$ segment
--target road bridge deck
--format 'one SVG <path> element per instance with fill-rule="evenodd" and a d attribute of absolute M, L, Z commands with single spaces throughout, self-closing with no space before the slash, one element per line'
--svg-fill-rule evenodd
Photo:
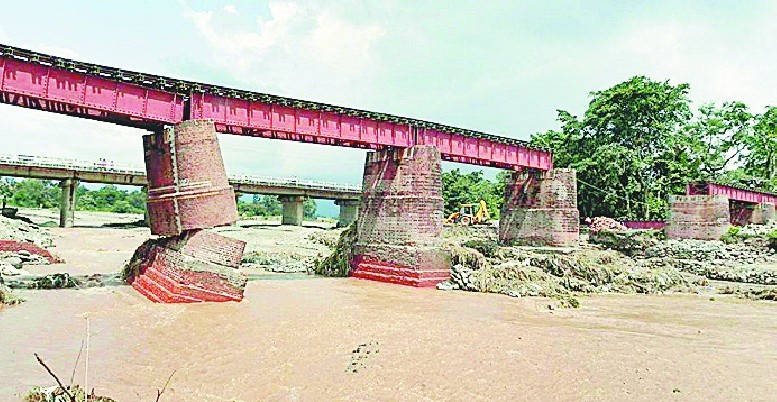
<path fill-rule="evenodd" d="M 142 167 L 116 166 L 108 162 L 86 162 L 73 159 L 20 155 L 0 155 L 0 176 L 7 176 L 55 180 L 75 179 L 82 182 L 125 185 L 145 186 L 147 184 L 145 171 Z M 229 181 L 237 193 L 292 196 L 301 196 L 318 199 L 342 200 L 358 200 L 361 194 L 361 185 L 356 185 L 302 180 L 295 178 L 266 177 L 247 175 L 229 175 Z"/>

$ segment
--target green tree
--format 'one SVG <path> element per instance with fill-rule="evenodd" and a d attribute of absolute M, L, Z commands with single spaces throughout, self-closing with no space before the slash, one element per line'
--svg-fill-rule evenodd
<path fill-rule="evenodd" d="M 58 206 L 61 198 L 61 191 L 56 182 L 33 179 L 26 179 L 14 183 L 13 190 L 13 195 L 10 201 L 15 206 L 27 208 L 53 208 Z"/>
<path fill-rule="evenodd" d="M 745 173 L 757 178 L 760 186 L 767 190 L 777 190 L 777 107 L 769 107 L 764 113 L 755 116 L 755 123 L 753 129 L 740 137 L 742 142 L 746 145 L 746 151 L 741 155 L 740 159 L 743 164 Z"/>
<path fill-rule="evenodd" d="M 496 181 L 491 181 L 485 178 L 482 171 L 473 172 L 463 175 L 459 169 L 454 169 L 447 172 L 442 172 L 444 211 L 446 216 L 455 211 L 458 211 L 461 204 L 470 203 L 478 203 L 481 199 L 486 201 L 489 207 L 492 217 L 497 217 L 503 201 L 504 195 L 504 188 L 508 177 L 506 172 L 500 172 L 497 176 Z"/>
<path fill-rule="evenodd" d="M 531 137 L 534 144 L 550 147 L 555 151 L 556 166 L 569 166 L 577 169 L 580 184 L 579 207 L 583 215 L 604 215 L 622 218 L 641 219 L 661 218 L 665 213 L 665 199 L 668 192 L 665 174 L 671 173 L 672 181 L 682 181 L 674 171 L 682 162 L 678 160 L 687 148 L 682 138 L 676 136 L 692 117 L 687 94 L 688 84 L 671 85 L 668 81 L 658 82 L 643 76 L 635 76 L 608 89 L 591 93 L 592 99 L 584 116 L 580 119 L 565 111 L 558 111 L 558 119 L 562 125 L 561 131 L 551 131 Z"/>
<path fill-rule="evenodd" d="M 260 217 L 279 216 L 282 212 L 282 206 L 277 197 L 278 196 L 261 196 L 255 194 L 252 198 L 252 202 L 238 201 L 238 210 L 241 216 L 249 217 L 262 216 Z"/>
<path fill-rule="evenodd" d="M 316 217 L 316 212 L 317 206 L 315 200 L 310 198 L 306 198 L 304 202 L 303 207 L 303 214 L 304 218 L 314 220 Z"/>
<path fill-rule="evenodd" d="M 2 197 L 2 206 L 4 209 L 6 205 L 11 199 L 13 194 L 14 182 L 12 178 L 6 178 L 0 181 L 0 197 Z"/>

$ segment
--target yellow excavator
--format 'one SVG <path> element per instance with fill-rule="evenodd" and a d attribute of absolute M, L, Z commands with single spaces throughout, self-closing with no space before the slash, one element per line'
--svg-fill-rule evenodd
<path fill-rule="evenodd" d="M 459 211 L 452 213 L 445 221 L 445 223 L 452 224 L 458 224 L 462 226 L 488 224 L 490 219 L 490 215 L 486 201 L 482 200 L 477 204 L 468 203 L 466 204 L 461 204 Z M 478 210 L 474 212 L 475 206 L 479 206 Z"/>

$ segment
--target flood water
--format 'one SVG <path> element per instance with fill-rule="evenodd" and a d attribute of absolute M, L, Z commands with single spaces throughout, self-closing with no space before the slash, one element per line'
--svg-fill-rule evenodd
<path fill-rule="evenodd" d="M 175 370 L 165 401 L 335 400 L 510 400 L 518 397 L 531 400 L 620 399 L 666 399 L 675 387 L 695 398 L 765 400 L 775 393 L 777 336 L 773 308 L 759 304 L 718 303 L 724 311 L 719 315 L 704 307 L 712 303 L 685 297 L 603 297 L 595 303 L 583 299 L 583 311 L 547 311 L 541 300 L 513 299 L 504 296 L 435 292 L 340 278 L 303 281 L 256 281 L 249 283 L 244 303 L 170 305 L 152 304 L 126 286 L 78 291 L 28 291 L 26 303 L 0 312 L 0 341 L 4 352 L 0 364 L 0 400 L 12 401 L 32 385 L 53 383 L 31 354 L 37 351 L 61 378 L 69 378 L 85 332 L 85 316 L 90 320 L 89 383 L 99 392 L 126 401 L 153 400 L 157 390 Z M 83 384 L 84 366 L 76 374 L 76 380 Z M 366 344 L 358 354 L 353 351 Z"/>
<path fill-rule="evenodd" d="M 53 385 L 53 381 L 32 357 L 37 352 L 63 380 L 68 382 L 90 318 L 90 336 L 88 385 L 99 393 L 124 401 L 152 401 L 171 373 L 176 371 L 161 401 L 256 401 L 379 400 L 383 401 L 516 400 L 770 400 L 777 394 L 777 305 L 719 298 L 715 302 L 699 296 L 582 296 L 580 310 L 548 310 L 545 299 L 419 289 L 356 280 L 315 278 L 308 280 L 259 280 L 249 282 L 243 303 L 168 305 L 151 303 L 127 286 L 75 290 L 20 292 L 27 302 L 0 311 L 0 401 L 18 401 L 32 385 Z M 100 232 L 103 240 L 91 239 L 90 247 L 104 248 L 107 255 L 131 253 L 133 238 L 124 246 L 106 246 L 101 243 L 121 239 L 122 233 Z M 61 249 L 68 259 L 87 262 L 96 258 Z M 84 356 L 74 378 L 84 385 Z"/>

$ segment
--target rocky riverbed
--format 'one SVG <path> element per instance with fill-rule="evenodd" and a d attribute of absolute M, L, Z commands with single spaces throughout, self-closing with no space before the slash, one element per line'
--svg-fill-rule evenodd
<path fill-rule="evenodd" d="M 581 293 L 652 293 L 678 292 L 709 293 L 733 293 L 756 299 L 770 300 L 777 283 L 777 254 L 767 239 L 750 237 L 728 243 L 722 241 L 678 240 L 664 240 L 654 232 L 628 231 L 591 235 L 592 244 L 584 243 L 577 248 L 499 247 L 494 240 L 496 228 L 478 227 L 470 235 L 465 228 L 454 228 L 445 236 L 448 240 L 447 247 L 452 255 L 451 280 L 438 285 L 438 289 L 499 293 L 514 296 L 547 296 L 571 302 L 565 304 L 575 306 L 574 295 Z M 767 285 L 765 289 L 752 287 L 748 285 Z M 723 285 L 711 282 L 726 281 Z"/>

